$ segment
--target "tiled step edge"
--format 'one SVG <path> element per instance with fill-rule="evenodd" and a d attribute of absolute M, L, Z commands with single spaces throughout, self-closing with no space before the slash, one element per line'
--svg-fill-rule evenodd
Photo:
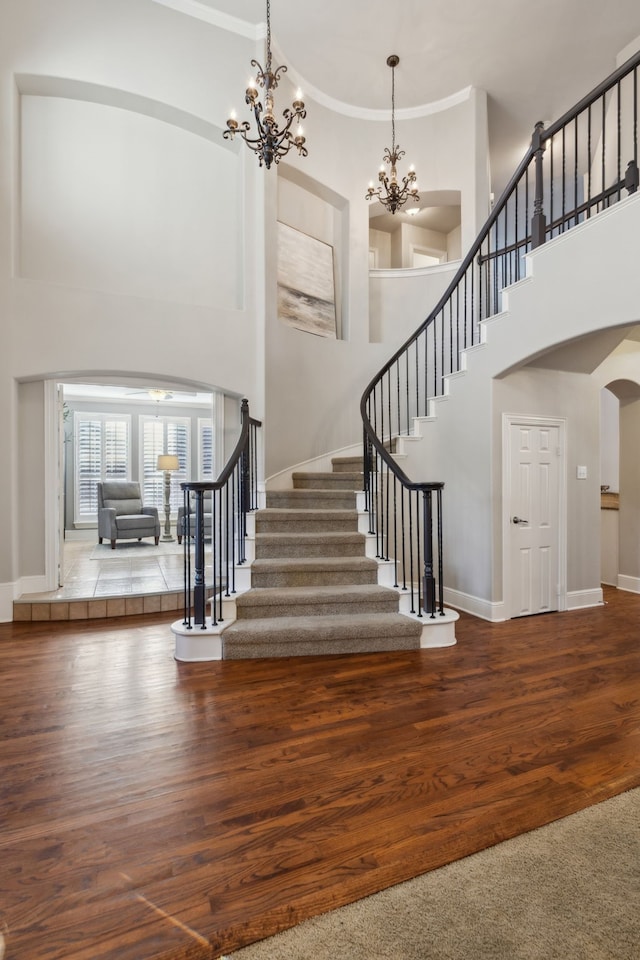
<path fill-rule="evenodd" d="M 55 600 L 39 602 L 32 600 L 15 600 L 13 604 L 13 622 L 26 622 L 69 621 L 141 615 L 182 610 L 184 605 L 184 595 L 182 591 L 171 592 L 125 597 L 124 596 L 84 599 Z"/>

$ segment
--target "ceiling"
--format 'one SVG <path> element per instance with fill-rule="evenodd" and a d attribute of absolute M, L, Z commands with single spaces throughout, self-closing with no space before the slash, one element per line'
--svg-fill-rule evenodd
<path fill-rule="evenodd" d="M 400 122 L 402 109 L 421 107 L 449 97 L 470 86 L 487 90 L 493 187 L 497 197 L 526 150 L 536 121 L 554 121 L 616 68 L 616 56 L 640 34 L 640 3 L 636 0 L 510 0 L 399 0 L 390 6 L 387 0 L 304 0 L 270 0 L 274 58 L 281 56 L 309 99 L 318 91 L 326 98 L 360 112 L 368 110 L 390 110 L 390 83 L 386 57 L 395 52 L 401 59 L 396 71 L 396 114 Z M 266 20 L 266 0 L 163 0 L 159 1 L 194 12 L 198 7 L 227 15 L 254 26 Z"/>

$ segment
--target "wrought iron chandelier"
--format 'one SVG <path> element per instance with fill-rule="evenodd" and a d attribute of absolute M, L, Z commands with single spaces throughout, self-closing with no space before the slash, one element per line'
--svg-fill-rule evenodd
<path fill-rule="evenodd" d="M 419 197 L 415 171 L 412 164 L 408 173 L 399 184 L 396 165 L 399 159 L 405 155 L 405 151 L 401 150 L 396 144 L 395 137 L 395 68 L 399 63 L 399 57 L 391 54 L 387 59 L 387 64 L 392 70 L 392 149 L 386 148 L 383 155 L 384 162 L 390 165 L 390 177 L 386 174 L 384 164 L 380 168 L 378 176 L 379 186 L 375 189 L 373 181 L 370 181 L 366 196 L 368 200 L 376 196 L 386 209 L 393 214 L 410 198 L 418 202 Z"/>
<path fill-rule="evenodd" d="M 257 154 L 260 166 L 265 166 L 268 170 L 273 162 L 277 163 L 294 145 L 300 155 L 306 157 L 308 152 L 305 146 L 305 139 L 300 121 L 307 116 L 301 93 L 299 89 L 291 107 L 283 110 L 284 126 L 280 131 L 274 113 L 274 103 L 273 94 L 281 77 L 287 70 L 285 64 L 272 70 L 270 12 L 270 0 L 267 0 L 266 8 L 267 16 L 267 49 L 266 70 L 253 58 L 250 65 L 258 71 L 255 80 L 251 78 L 246 90 L 245 101 L 253 112 L 257 129 L 257 136 L 248 136 L 251 129 L 249 121 L 239 123 L 234 111 L 227 122 L 227 128 L 223 133 L 223 137 L 232 140 L 238 132 L 249 148 Z M 265 104 L 264 108 L 258 96 L 258 85 L 265 90 Z M 298 121 L 295 130 L 290 130 L 294 121 Z"/>

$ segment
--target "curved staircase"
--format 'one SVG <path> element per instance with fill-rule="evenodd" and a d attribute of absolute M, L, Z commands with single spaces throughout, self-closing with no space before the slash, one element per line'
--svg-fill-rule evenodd
<path fill-rule="evenodd" d="M 399 595 L 397 590 L 378 585 L 378 562 L 366 555 L 367 535 L 359 530 L 357 491 L 363 488 L 362 458 L 333 458 L 331 473 L 293 473 L 293 490 L 267 492 L 266 507 L 255 514 L 255 559 L 251 566 L 251 589 L 236 597 L 236 621 L 222 629 L 222 658 L 228 659 L 370 652 L 420 648 L 421 622 L 399 613 Z"/>

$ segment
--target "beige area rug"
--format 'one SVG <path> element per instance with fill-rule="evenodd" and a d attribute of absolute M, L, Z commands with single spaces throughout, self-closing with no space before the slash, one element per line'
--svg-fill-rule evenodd
<path fill-rule="evenodd" d="M 232 954 L 232 960 L 485 960 L 638 960 L 640 956 L 640 789 L 636 789 L 556 822 L 322 916 Z"/>

